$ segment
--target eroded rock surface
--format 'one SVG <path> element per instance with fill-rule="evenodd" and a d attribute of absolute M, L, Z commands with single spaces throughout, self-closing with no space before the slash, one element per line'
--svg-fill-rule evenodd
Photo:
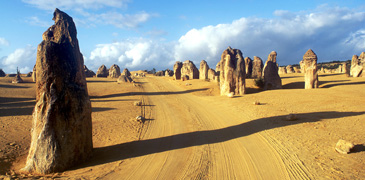
<path fill-rule="evenodd" d="M 189 79 L 199 79 L 199 70 L 198 70 L 193 62 L 189 60 L 187 60 L 183 62 L 181 70 L 181 76 L 187 75 L 188 77 L 189 75 Z"/>
<path fill-rule="evenodd" d="M 173 76 L 175 80 L 177 80 L 181 79 L 181 73 L 182 63 L 180 61 L 176 61 L 176 62 L 173 67 L 174 74 Z"/>
<path fill-rule="evenodd" d="M 315 53 L 310 49 L 304 54 L 303 59 L 303 63 L 305 78 L 305 89 L 309 89 L 318 88 L 318 80 L 317 57 Z"/>
<path fill-rule="evenodd" d="M 252 59 L 250 57 L 246 57 L 244 58 L 245 62 L 245 68 L 246 78 L 251 78 L 252 74 L 253 67 L 252 66 Z"/>
<path fill-rule="evenodd" d="M 118 65 L 114 64 L 110 67 L 109 72 L 109 76 L 107 77 L 112 78 L 117 78 L 121 75 L 120 68 Z"/>
<path fill-rule="evenodd" d="M 92 77 L 96 75 L 93 71 L 88 69 L 86 65 L 84 65 L 84 72 L 86 77 Z"/>
<path fill-rule="evenodd" d="M 264 90 L 273 89 L 281 89 L 282 87 L 281 79 L 278 73 L 278 65 L 276 60 L 277 54 L 275 51 L 272 51 L 269 55 L 264 67 L 263 73 L 264 85 Z"/>
<path fill-rule="evenodd" d="M 36 65 L 34 65 L 33 69 L 32 78 L 33 82 L 36 82 Z"/>
<path fill-rule="evenodd" d="M 354 77 L 361 77 L 361 75 L 363 72 L 363 67 L 361 61 L 361 59 L 356 55 L 355 54 L 352 58 L 351 64 L 350 75 Z"/>
<path fill-rule="evenodd" d="M 130 72 L 126 67 L 121 74 L 122 75 L 129 77 L 131 76 L 131 73 Z"/>
<path fill-rule="evenodd" d="M 96 77 L 108 77 L 109 73 L 109 72 L 105 65 L 101 65 L 98 69 L 96 75 Z"/>
<path fill-rule="evenodd" d="M 220 87 L 220 93 L 222 96 L 226 96 L 230 93 L 232 92 L 236 95 L 241 95 L 245 94 L 245 62 L 241 52 L 239 49 L 233 49 L 229 46 L 227 49 L 223 51 L 220 62 L 218 63 L 220 68 L 220 81 L 219 79 Z"/>
<path fill-rule="evenodd" d="M 208 79 L 208 73 L 209 67 L 206 61 L 204 60 L 202 60 L 200 64 L 199 73 L 199 79 L 205 80 Z"/>
<path fill-rule="evenodd" d="M 88 94 L 87 86 L 83 69 L 83 57 L 79 49 L 75 24 L 70 16 L 56 8 L 53 19 L 56 23 L 48 29 L 43 35 L 43 40 L 38 46 L 36 65 L 37 72 L 36 83 L 36 104 L 33 113 L 33 125 L 31 133 L 31 143 L 26 165 L 21 171 L 43 174 L 58 172 L 63 171 L 89 158 L 92 152 L 93 145 L 92 139 L 91 103 Z"/>
<path fill-rule="evenodd" d="M 252 63 L 252 73 L 251 77 L 257 79 L 255 78 L 259 78 L 262 77 L 263 69 L 264 66 L 263 63 L 262 59 L 260 57 L 254 56 L 254 59 Z"/>

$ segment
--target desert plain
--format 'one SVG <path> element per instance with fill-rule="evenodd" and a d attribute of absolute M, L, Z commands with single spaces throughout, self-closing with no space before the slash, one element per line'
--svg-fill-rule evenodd
<path fill-rule="evenodd" d="M 145 77 L 134 77 L 135 83 L 126 83 L 118 84 L 114 78 L 87 78 L 87 84 L 92 106 L 92 128 L 94 150 L 92 156 L 88 161 L 63 172 L 45 175 L 23 174 L 18 171 L 25 165 L 31 139 L 32 113 L 35 103 L 35 84 L 30 77 L 23 77 L 24 83 L 12 84 L 9 77 L 0 78 L 0 179 L 5 178 L 117 179 L 365 179 L 365 130 L 365 78 L 348 77 L 344 74 L 319 74 L 319 89 L 304 89 L 304 73 L 281 74 L 283 89 L 263 91 L 255 86 L 254 79 L 246 79 L 246 94 L 232 98 L 219 95 L 219 87 L 216 82 L 196 79 L 185 81 L 175 80 L 171 77 L 158 77 L 149 74 Z M 348 154 L 339 154 L 334 148 L 339 138 L 352 142 L 356 147 Z M 295 114 L 298 120 L 286 121 L 288 114 Z M 146 118 L 141 122 L 136 120 L 137 115 Z M 142 106 L 135 106 L 134 101 L 142 101 Z M 256 106 L 254 102 L 261 102 Z"/>

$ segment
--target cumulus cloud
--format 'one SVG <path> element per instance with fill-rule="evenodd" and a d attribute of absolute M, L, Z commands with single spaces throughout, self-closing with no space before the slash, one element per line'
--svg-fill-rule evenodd
<path fill-rule="evenodd" d="M 204 58 L 212 67 L 219 61 L 221 52 L 229 46 L 240 49 L 244 56 L 259 56 L 265 60 L 270 51 L 276 50 L 278 54 L 278 61 L 281 65 L 298 63 L 306 51 L 311 47 L 317 54 L 320 61 L 337 60 L 341 60 L 350 59 L 353 54 L 359 54 L 361 49 L 364 51 L 364 34 L 365 12 L 359 12 L 346 8 L 330 7 L 320 7 L 310 12 L 304 12 L 274 11 L 275 17 L 270 19 L 249 17 L 236 20 L 229 24 L 219 24 L 215 26 L 207 26 L 200 29 L 192 29 L 180 38 L 175 46 L 174 54 L 174 58 L 181 61 L 187 59 L 192 59 L 197 63 Z"/>
<path fill-rule="evenodd" d="M 34 65 L 36 61 L 36 48 L 32 46 L 28 45 L 27 47 L 23 48 L 16 49 L 15 51 L 7 56 L 2 58 L 1 61 L 3 69 L 6 73 L 16 73 L 16 69 L 18 66 L 21 73 L 26 73 L 32 70 Z"/>
<path fill-rule="evenodd" d="M 129 39 L 122 42 L 116 42 L 109 44 L 101 44 L 97 45 L 95 49 L 91 53 L 90 57 L 85 60 L 85 64 L 91 67 L 90 69 L 96 69 L 103 64 L 109 67 L 113 64 L 118 64 L 122 68 L 128 68 L 133 70 L 144 68 L 142 69 L 162 68 L 166 68 L 173 65 L 169 64 L 168 60 L 172 59 L 173 56 L 170 51 L 172 46 L 167 43 L 153 41 L 148 39 L 139 38 L 137 39 Z"/>
<path fill-rule="evenodd" d="M 79 8 L 88 9 L 99 9 L 105 7 L 119 7 L 119 8 L 127 5 L 127 3 L 131 0 L 23 0 L 24 3 L 30 4 L 40 9 L 47 10 L 53 10 L 56 8 L 58 8 L 66 10 Z"/>

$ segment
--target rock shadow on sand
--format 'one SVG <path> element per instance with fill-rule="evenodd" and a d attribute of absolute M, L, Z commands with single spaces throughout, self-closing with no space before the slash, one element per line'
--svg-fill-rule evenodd
<path fill-rule="evenodd" d="M 157 153 L 173 150 L 196 146 L 212 144 L 223 142 L 257 133 L 266 130 L 281 127 L 293 125 L 301 123 L 315 122 L 327 119 L 333 119 L 353 116 L 364 115 L 365 112 L 344 112 L 328 111 L 326 112 L 318 112 L 297 114 L 299 120 L 295 121 L 283 121 L 287 115 L 277 116 L 258 119 L 233 126 L 220 129 L 203 131 L 199 131 L 168 136 L 159 138 L 135 141 L 98 148 L 94 148 L 93 157 L 90 161 L 74 168 L 75 169 L 94 166 L 136 157 Z"/>

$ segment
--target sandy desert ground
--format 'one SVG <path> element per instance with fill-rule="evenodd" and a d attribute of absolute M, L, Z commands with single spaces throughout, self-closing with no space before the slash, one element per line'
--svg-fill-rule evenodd
<path fill-rule="evenodd" d="M 101 78 L 87 78 L 93 110 L 92 114 L 94 151 L 91 160 L 64 172 L 44 176 L 20 174 L 18 170 L 24 166 L 30 143 L 30 134 L 32 122 L 32 112 L 35 102 L 35 85 L 30 78 L 24 77 L 25 83 L 19 84 L 11 84 L 11 78 L 0 78 L 0 175 L 0 179 L 9 177 L 28 178 L 101 179 L 365 179 L 365 105 L 365 78 L 355 78 L 347 77 L 343 74 L 323 74 L 319 76 L 320 89 L 305 90 L 303 74 L 282 75 L 283 89 L 277 90 L 261 91 L 255 87 L 252 79 L 246 79 L 247 94 L 230 98 L 219 96 L 219 90 L 216 83 L 202 80 L 175 81 L 170 77 L 162 77 L 148 76 L 144 78 L 135 78 L 137 86 L 130 84 L 118 84 L 115 79 Z M 354 151 L 346 155 L 337 153 L 334 149 L 336 143 L 340 138 L 355 143 Z M 298 121 L 284 121 L 289 113 L 297 114 Z M 135 118 L 141 114 L 147 119 L 142 123 L 137 122 Z M 139 107 L 132 105 L 137 100 L 143 101 L 143 106 Z M 262 105 L 253 105 L 254 101 L 259 101 Z"/>

